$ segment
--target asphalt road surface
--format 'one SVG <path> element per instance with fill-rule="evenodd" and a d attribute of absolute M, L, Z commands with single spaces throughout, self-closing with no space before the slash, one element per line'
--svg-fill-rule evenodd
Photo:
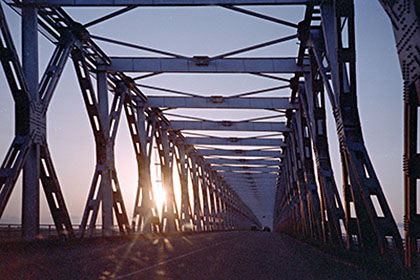
<path fill-rule="evenodd" d="M 1 245 L 0 250 L 0 279 L 131 279 L 177 279 L 186 280 L 195 279 L 199 280 L 210 279 L 254 279 L 258 280 L 269 279 L 294 279 L 298 280 L 315 279 L 368 279 L 366 275 L 354 266 L 344 263 L 322 253 L 283 234 L 264 232 L 219 232 L 188 235 L 152 236 L 133 238 L 99 239 L 64 245 L 51 244 L 21 245 Z"/>

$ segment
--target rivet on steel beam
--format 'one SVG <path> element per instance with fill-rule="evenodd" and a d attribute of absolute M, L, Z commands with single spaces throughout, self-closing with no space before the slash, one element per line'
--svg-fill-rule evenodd
<path fill-rule="evenodd" d="M 212 103 L 216 104 L 220 104 L 224 102 L 224 97 L 222 96 L 211 96 L 210 98 L 212 102 Z"/>
<path fill-rule="evenodd" d="M 194 56 L 193 58 L 196 65 L 199 66 L 207 66 L 209 65 L 210 59 L 208 56 Z"/>

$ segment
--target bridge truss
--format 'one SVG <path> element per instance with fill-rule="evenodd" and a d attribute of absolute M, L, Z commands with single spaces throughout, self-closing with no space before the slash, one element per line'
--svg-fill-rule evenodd
<path fill-rule="evenodd" d="M 114 215 L 121 233 L 226 230 L 248 228 L 252 225 L 261 226 L 260 221 L 245 201 L 261 199 L 261 194 L 273 191 L 274 228 L 342 248 L 352 249 L 357 248 L 369 253 L 385 255 L 403 255 L 402 240 L 364 144 L 357 105 L 355 51 L 354 4 L 351 0 L 320 1 L 312 0 L 177 0 L 42 0 L 10 1 L 5 2 L 22 15 L 22 67 L 17 53 L 2 8 L 0 12 L 1 28 L 1 61 L 15 104 L 15 137 L 0 170 L 0 217 L 3 212 L 21 171 L 23 170 L 23 237 L 30 239 L 37 237 L 39 225 L 39 181 L 43 186 L 56 228 L 61 235 L 74 235 L 69 216 L 49 151 L 46 136 L 46 112 L 67 60 L 72 60 L 96 143 L 96 166 L 78 236 L 90 236 L 101 210 L 103 233 L 110 236 Z M 295 31 L 292 35 L 211 57 L 203 56 L 189 57 L 89 34 L 89 27 L 142 6 L 218 6 L 240 13 L 283 25 Z M 405 84 L 405 120 L 406 264 L 413 265 L 419 231 L 416 209 L 416 183 L 419 178 L 417 146 L 418 69 L 420 48 L 419 8 L 414 1 L 391 1 L 381 0 L 394 25 Z M 278 81 L 280 86 L 226 96 L 216 95 L 206 96 L 140 84 L 139 80 L 164 73 L 213 73 L 250 74 Z M 123 110 L 126 117 L 138 166 L 138 186 L 134 210 L 130 219 L 125 207 L 115 165 L 114 154 L 115 140 Z M 343 202 L 336 185 L 330 159 L 326 122 L 326 101 L 331 105 L 339 139 L 343 182 Z M 247 5 L 301 5 L 306 9 L 300 22 L 290 22 L 251 11 Z M 296 57 L 249 58 L 232 56 L 295 39 L 300 42 Z M 172 113 L 174 109 L 200 109 L 251 110 L 257 113 L 255 117 L 244 120 L 229 119 L 229 114 L 223 114 L 224 120 L 209 119 Z M 122 6 L 122 9 L 85 24 L 78 23 L 64 10 L 65 6 Z M 152 190 L 151 159 L 155 146 L 157 150 L 161 175 L 167 198 L 160 218 Z M 38 30 L 55 43 L 55 50 L 40 83 L 38 79 Z M 99 47 L 98 42 L 107 42 L 154 53 L 160 57 L 110 57 Z M 177 207 L 175 201 L 173 168 L 179 175 L 181 187 L 181 205 Z M 254 97 L 259 94 L 276 91 L 290 87 L 290 95 L 286 97 Z M 145 95 L 146 90 L 158 91 L 167 95 Z M 248 133 L 232 137 L 237 131 Z M 108 105 L 109 94 L 113 101 Z M 132 73 L 144 73 L 136 77 Z"/>

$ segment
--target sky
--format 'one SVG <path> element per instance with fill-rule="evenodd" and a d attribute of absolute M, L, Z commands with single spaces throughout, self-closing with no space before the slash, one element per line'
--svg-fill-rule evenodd
<path fill-rule="evenodd" d="M 403 115 L 402 80 L 391 25 L 385 13 L 377 1 L 356 0 L 356 27 L 357 81 L 359 111 L 366 145 L 383 190 L 397 222 L 401 224 L 403 215 L 402 142 Z M 133 10 L 124 15 L 89 28 L 91 34 L 97 35 L 176 53 L 187 56 L 202 55 L 212 56 L 267 41 L 294 34 L 294 29 L 217 7 L 157 8 L 146 7 Z M 82 216 L 95 166 L 95 149 L 92 133 L 71 61 L 69 61 L 51 103 L 48 113 L 48 143 L 73 223 L 79 223 Z M 216 95 L 229 94 L 282 85 L 275 81 L 247 75 L 202 75 L 169 74 L 141 80 L 145 84 L 198 93 L 204 95 Z M 137 181 L 135 157 L 125 120 L 122 116 L 116 146 L 116 165 L 125 203 L 131 218 Z M 0 78 L 1 91 L 0 97 L 0 158 L 4 157 L 13 138 L 14 118 L 13 101 L 2 72 Z M 239 55 L 243 57 L 283 57 L 296 56 L 298 47 L 297 40 L 288 42 Z M 299 7 L 246 7 L 255 11 L 297 23 L 303 18 L 303 8 Z M 335 124 L 329 107 L 327 114 L 330 148 L 337 185 L 341 193 L 341 172 Z M 273 190 L 260 190 L 260 200 L 248 197 L 258 217 L 266 216 L 262 224 L 270 224 Z M 20 219 L 21 182 L 16 186 L 0 223 L 18 223 Z M 85 23 L 114 10 L 110 8 L 65 8 L 75 20 Z M 17 48 L 20 54 L 20 18 L 8 7 L 2 4 Z M 98 42 L 109 56 L 156 56 L 148 53 Z M 40 69 L 42 73 L 53 50 L 52 44 L 40 36 Z M 209 119 L 222 120 L 226 115 L 210 110 L 197 111 L 177 110 L 181 114 L 196 115 Z M 239 111 L 229 113 L 232 119 L 241 119 L 272 114 L 259 112 Z M 41 200 L 41 223 L 51 223 L 50 215 L 44 198 Z M 290 96 L 290 90 L 281 90 L 264 96 Z M 143 91 L 151 95 L 158 93 L 151 90 Z"/>

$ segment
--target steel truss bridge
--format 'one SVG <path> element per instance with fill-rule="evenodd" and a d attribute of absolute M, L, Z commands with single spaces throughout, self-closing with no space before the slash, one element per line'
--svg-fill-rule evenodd
<path fill-rule="evenodd" d="M 414 266 L 420 229 L 420 217 L 416 210 L 416 185 L 420 175 L 420 157 L 417 151 L 417 125 L 420 88 L 420 4 L 414 0 L 380 0 L 393 25 L 404 82 L 404 138 L 405 248 L 364 144 L 357 104 L 355 52 L 354 4 L 352 0 L 317 1 L 312 0 L 38 0 L 16 1 L 8 0 L 4 2 L 22 15 L 22 66 L 3 12 L 0 8 L 1 45 L 0 58 L 15 104 L 15 137 L 0 169 L 0 217 L 3 212 L 19 176 L 23 169 L 22 231 L 25 239 L 35 239 L 39 229 L 39 184 L 43 187 L 55 225 L 60 235 L 75 236 L 48 146 L 46 134 L 46 114 L 67 60 L 72 60 L 96 144 L 96 167 L 83 216 L 79 237 L 91 236 L 101 210 L 103 233 L 111 236 L 114 214 L 121 234 L 153 232 L 230 230 L 262 225 L 243 197 L 257 199 L 262 190 L 274 190 L 274 229 L 342 248 L 356 248 L 372 254 L 405 256 L 406 266 Z M 293 30 L 292 35 L 211 57 L 203 56 L 189 57 L 90 34 L 89 27 L 142 6 L 218 6 L 285 26 Z M 163 73 L 209 73 L 250 74 L 279 81 L 278 87 L 224 96 L 219 95 L 205 96 L 139 84 L 139 80 Z M 114 160 L 115 137 L 124 111 L 138 165 L 138 185 L 134 213 L 127 213 L 121 192 Z M 343 176 L 343 202 L 340 197 L 332 170 L 326 126 L 326 101 L 331 105 L 338 135 Z M 223 121 L 174 114 L 168 110 L 185 108 L 202 109 L 248 109 L 254 112 L 275 112 L 274 117 L 258 113 L 255 118 L 240 121 L 230 119 L 227 113 Z M 231 56 L 298 38 L 299 44 L 295 57 L 248 58 Z M 306 9 L 300 22 L 290 22 L 249 10 L 250 5 L 301 5 Z M 161 174 L 167 197 L 160 218 L 152 190 L 151 159 L 153 147 L 157 146 Z M 78 23 L 62 8 L 67 6 L 123 7 L 89 23 Z M 154 53 L 157 57 L 109 57 L 98 45 L 99 40 Z M 38 31 L 55 43 L 55 48 L 42 79 L 38 81 Z M 173 169 L 179 173 L 182 194 L 180 209 L 175 204 Z M 289 97 L 254 97 L 259 94 L 286 88 L 290 89 Z M 156 96 L 143 94 L 149 89 L 168 94 Z M 226 134 L 211 135 L 210 131 L 230 131 Z M 232 137 L 236 131 L 249 133 Z M 376 208 L 372 200 L 378 200 L 380 209 Z M 112 95 L 112 103 L 108 104 L 108 96 Z M 132 73 L 144 73 L 136 77 Z"/>

